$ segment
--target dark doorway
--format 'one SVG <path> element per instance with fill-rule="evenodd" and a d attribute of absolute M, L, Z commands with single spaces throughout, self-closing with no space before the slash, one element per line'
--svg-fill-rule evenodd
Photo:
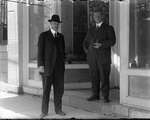
<path fill-rule="evenodd" d="M 88 27 L 88 13 L 87 8 L 88 4 L 87 0 L 82 1 L 80 0 L 76 0 L 75 2 L 74 0 L 73 7 L 73 53 L 74 55 L 76 60 L 79 61 L 84 61 L 86 60 L 86 56 L 83 50 L 82 43 L 86 35 Z"/>

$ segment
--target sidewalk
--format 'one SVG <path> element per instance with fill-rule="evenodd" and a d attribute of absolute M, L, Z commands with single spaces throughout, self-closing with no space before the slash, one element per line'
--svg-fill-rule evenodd
<path fill-rule="evenodd" d="M 33 118 L 39 118 L 41 107 L 41 100 L 42 100 L 40 96 L 28 95 L 29 94 L 19 95 L 0 91 L 0 118 L 11 119 L 24 118 L 28 119 Z M 49 111 L 49 115 L 45 118 L 52 118 L 56 119 L 67 118 L 85 119 L 100 119 L 115 118 L 118 116 L 107 115 L 96 113 L 94 113 L 86 111 L 72 107 L 64 105 L 63 106 L 63 111 L 68 115 L 61 117 L 63 116 L 56 115 L 54 111 L 54 106 L 52 100 L 50 103 Z"/>

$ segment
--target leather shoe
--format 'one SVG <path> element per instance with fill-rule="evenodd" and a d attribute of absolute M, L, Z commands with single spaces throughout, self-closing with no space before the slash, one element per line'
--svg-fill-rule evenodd
<path fill-rule="evenodd" d="M 62 111 L 58 111 L 58 112 L 55 113 L 57 114 L 63 116 L 67 115 Z"/>
<path fill-rule="evenodd" d="M 87 99 L 89 101 L 95 101 L 100 99 L 99 96 L 92 96 Z"/>
<path fill-rule="evenodd" d="M 49 114 L 43 113 L 41 113 L 40 116 L 40 118 L 43 118 L 47 116 Z"/>

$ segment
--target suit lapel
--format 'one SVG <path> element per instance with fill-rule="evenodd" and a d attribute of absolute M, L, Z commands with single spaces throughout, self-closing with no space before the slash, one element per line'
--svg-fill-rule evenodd
<path fill-rule="evenodd" d="M 103 30 L 105 25 L 104 24 L 103 22 L 100 27 L 95 29 L 98 31 L 99 31 Z"/>
<path fill-rule="evenodd" d="M 46 38 L 48 43 L 49 42 L 53 44 L 55 43 L 54 40 L 55 42 L 54 38 L 55 39 L 50 29 L 49 31 L 48 29 L 47 33 L 46 37 L 47 36 Z"/>
<path fill-rule="evenodd" d="M 95 29 L 93 31 L 95 32 L 94 37 L 94 42 L 98 42 L 100 37 L 101 39 L 104 35 L 105 24 L 103 22 L 102 25 L 98 28 L 96 28 L 96 26 L 92 29 Z"/>
<path fill-rule="evenodd" d="M 48 35 L 51 40 L 53 38 L 54 40 L 54 37 L 50 29 L 48 32 Z"/>

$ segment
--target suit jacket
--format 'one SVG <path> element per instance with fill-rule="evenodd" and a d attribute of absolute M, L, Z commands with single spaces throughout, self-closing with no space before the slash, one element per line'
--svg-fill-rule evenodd
<path fill-rule="evenodd" d="M 62 69 L 63 73 L 65 68 L 64 66 L 65 50 L 64 36 L 60 33 L 58 33 L 56 38 L 54 38 L 52 33 L 51 30 L 47 30 L 49 31 L 42 32 L 39 37 L 38 46 L 38 66 L 44 66 L 44 75 L 48 76 L 51 75 L 54 69 L 54 68 L 56 64 L 58 68 L 59 66 L 59 69 Z M 56 63 L 56 59 L 57 57 L 57 62 L 59 62 L 59 64 Z"/>
<path fill-rule="evenodd" d="M 105 23 L 102 23 L 101 27 L 97 29 L 96 30 L 96 26 L 93 26 L 89 29 L 87 34 L 83 43 L 83 48 L 84 50 L 87 54 L 87 60 L 89 60 L 94 54 L 95 56 L 95 51 L 97 55 L 98 53 L 98 58 L 101 63 L 104 64 L 111 64 L 111 46 L 115 45 L 116 39 L 115 33 L 113 27 Z M 103 45 L 100 48 L 96 49 L 92 47 L 92 44 L 96 42 L 100 43 Z"/>

